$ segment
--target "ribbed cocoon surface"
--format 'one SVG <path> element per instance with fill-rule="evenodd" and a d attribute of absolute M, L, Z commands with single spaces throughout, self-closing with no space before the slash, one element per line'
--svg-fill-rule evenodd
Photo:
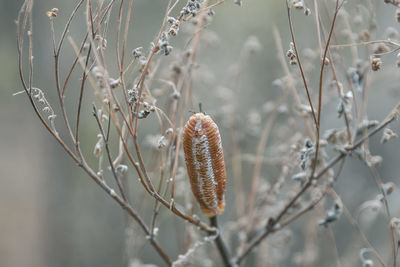
<path fill-rule="evenodd" d="M 225 199 L 224 197 L 226 185 L 226 173 L 222 145 L 218 127 L 210 117 L 201 113 L 195 113 L 188 121 L 185 126 L 183 136 L 183 145 L 185 160 L 192 190 L 193 193 L 199 204 L 202 211 L 206 216 L 213 217 L 223 212 L 225 205 Z"/>

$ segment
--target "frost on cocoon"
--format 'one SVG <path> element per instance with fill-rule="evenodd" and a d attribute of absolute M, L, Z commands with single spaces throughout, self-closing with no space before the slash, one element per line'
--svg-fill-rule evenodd
<path fill-rule="evenodd" d="M 192 191 L 199 204 L 202 211 L 206 216 L 213 217 L 223 212 L 225 205 L 225 198 L 224 198 L 226 183 L 226 173 L 222 145 L 218 127 L 210 117 L 201 113 L 195 113 L 188 121 L 185 126 L 183 136 L 183 145 L 185 160 L 190 181 Z"/>

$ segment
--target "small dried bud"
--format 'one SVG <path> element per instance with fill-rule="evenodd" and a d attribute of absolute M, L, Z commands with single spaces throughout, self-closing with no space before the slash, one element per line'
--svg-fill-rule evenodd
<path fill-rule="evenodd" d="M 175 36 L 176 36 L 178 32 L 178 28 L 174 27 L 171 27 L 168 31 L 168 35 Z"/>
<path fill-rule="evenodd" d="M 389 47 L 384 43 L 380 43 L 376 48 L 374 53 L 376 54 L 380 54 L 385 53 L 389 51 Z"/>
<path fill-rule="evenodd" d="M 291 177 L 292 180 L 300 182 L 301 186 L 302 186 L 306 183 L 307 177 L 306 173 L 305 172 L 301 172 L 296 174 Z"/>
<path fill-rule="evenodd" d="M 171 95 L 172 98 L 176 100 L 180 98 L 180 96 L 181 96 L 179 91 L 175 90 L 174 91 Z"/>
<path fill-rule="evenodd" d="M 121 81 L 118 77 L 118 79 L 111 79 L 110 77 L 109 82 L 110 88 L 114 89 L 115 88 L 120 86 L 121 85 Z"/>
<path fill-rule="evenodd" d="M 51 19 L 55 18 L 56 16 L 57 18 L 57 13 L 52 11 L 47 11 L 46 14 L 47 17 Z"/>
<path fill-rule="evenodd" d="M 296 65 L 297 63 L 296 55 L 294 47 L 294 43 L 292 42 L 291 41 L 290 46 L 289 50 L 286 52 L 286 56 L 290 59 L 289 63 L 291 64 L 289 65 Z"/>
<path fill-rule="evenodd" d="M 136 57 L 136 59 L 141 57 L 142 55 L 143 47 L 137 47 L 139 48 L 135 48 L 132 53 L 134 57 L 135 59 Z"/>
<path fill-rule="evenodd" d="M 171 135 L 174 131 L 172 128 L 168 128 L 165 132 L 166 137 L 167 136 Z"/>
<path fill-rule="evenodd" d="M 165 136 L 161 136 L 159 140 L 158 141 L 158 149 L 162 149 L 163 148 L 167 145 Z"/>
<path fill-rule="evenodd" d="M 234 3 L 238 5 L 238 6 L 242 6 L 242 0 L 235 0 Z"/>
<path fill-rule="evenodd" d="M 363 120 L 359 125 L 357 129 L 356 134 L 359 135 L 364 133 L 364 131 L 371 129 L 373 127 L 377 126 L 379 123 L 379 121 L 375 120 Z"/>
<path fill-rule="evenodd" d="M 291 59 L 297 58 L 296 57 L 295 51 L 294 49 L 294 45 L 292 41 L 290 44 L 290 49 L 287 51 L 286 56 L 290 58 Z"/>
<path fill-rule="evenodd" d="M 383 160 L 382 156 L 376 155 L 374 156 L 369 156 L 367 160 L 367 165 L 371 167 L 375 167 L 380 164 Z"/>
<path fill-rule="evenodd" d="M 327 227 L 328 225 L 329 224 L 334 222 L 338 219 L 339 219 L 341 215 L 343 210 L 342 211 L 343 204 L 339 201 L 337 201 L 334 205 L 326 214 L 326 215 L 325 219 L 319 221 L 318 224 Z"/>
<path fill-rule="evenodd" d="M 50 115 L 49 114 L 48 119 L 49 121 L 53 121 L 56 117 L 56 115 L 54 114 Z"/>
<path fill-rule="evenodd" d="M 164 50 L 164 55 L 167 56 L 172 52 L 173 48 L 172 46 L 168 45 L 167 45 Z"/>
<path fill-rule="evenodd" d="M 90 45 L 90 43 L 86 42 L 85 43 L 83 47 L 83 50 L 86 51 L 89 49 Z"/>
<path fill-rule="evenodd" d="M 293 7 L 297 9 L 302 9 L 304 8 L 304 4 L 303 0 L 295 0 L 293 3 Z"/>
<path fill-rule="evenodd" d="M 210 8 L 210 9 L 207 10 L 207 15 L 212 16 L 216 15 L 215 14 L 215 11 L 214 10 Z"/>
<path fill-rule="evenodd" d="M 128 102 L 132 107 L 138 100 L 138 92 L 135 86 L 134 88 L 127 90 L 128 98 Z"/>
<path fill-rule="evenodd" d="M 325 57 L 324 61 L 324 65 L 327 66 L 331 63 L 330 62 L 329 58 Z"/>
<path fill-rule="evenodd" d="M 182 14 L 180 15 L 189 15 L 196 16 L 201 6 L 201 2 L 198 0 L 188 0 L 188 1 L 185 7 L 183 7 L 180 13 Z"/>
<path fill-rule="evenodd" d="M 118 165 L 116 169 L 118 169 L 116 170 L 120 172 L 119 173 L 123 175 L 124 174 L 128 171 L 128 166 L 126 165 L 121 164 L 119 165 Z"/>
<path fill-rule="evenodd" d="M 373 261 L 370 259 L 366 259 L 368 260 L 363 261 L 363 265 L 361 266 L 366 267 L 373 267 L 374 265 Z"/>
<path fill-rule="evenodd" d="M 362 248 L 360 251 L 360 258 L 362 263 L 362 267 L 372 267 L 374 266 L 374 262 L 370 259 L 367 259 L 365 255 L 365 254 L 373 252 L 368 248 Z"/>
<path fill-rule="evenodd" d="M 382 65 L 382 62 L 380 58 L 376 57 L 374 57 L 371 62 L 371 67 L 373 71 L 376 71 L 380 69 Z"/>
<path fill-rule="evenodd" d="M 390 220 L 390 224 L 391 228 L 396 229 L 399 235 L 400 225 L 400 219 L 396 217 L 394 217 Z"/>
<path fill-rule="evenodd" d="M 362 41 L 366 42 L 370 40 L 370 33 L 367 29 L 363 29 L 365 30 L 360 31 L 359 35 L 359 39 Z"/>
<path fill-rule="evenodd" d="M 385 128 L 383 132 L 383 134 L 380 142 L 383 144 L 384 143 L 385 143 L 391 139 L 398 138 L 398 134 L 394 132 L 390 129 L 389 128 Z"/>
<path fill-rule="evenodd" d="M 94 149 L 93 153 L 95 157 L 99 157 L 102 150 L 103 139 L 101 137 L 96 144 Z"/>
<path fill-rule="evenodd" d="M 139 110 L 138 117 L 137 115 L 138 119 L 143 119 L 147 118 L 147 117 L 150 113 L 150 111 L 146 110 L 141 110 L 140 112 Z M 134 112 L 132 112 L 135 117 L 136 113 Z"/>
<path fill-rule="evenodd" d="M 168 15 L 167 22 L 170 24 L 175 24 L 177 21 L 178 20 L 173 17 L 169 16 Z"/>
<path fill-rule="evenodd" d="M 111 197 L 116 198 L 117 196 L 116 192 L 112 189 L 111 189 L 109 193 Z"/>
<path fill-rule="evenodd" d="M 390 195 L 394 190 L 395 188 L 395 184 L 393 182 L 390 182 L 382 184 L 382 187 L 384 191 L 387 194 L 385 195 Z"/>

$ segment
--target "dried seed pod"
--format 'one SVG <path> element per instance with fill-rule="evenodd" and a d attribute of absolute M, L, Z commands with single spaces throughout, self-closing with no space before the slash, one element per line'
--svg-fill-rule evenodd
<path fill-rule="evenodd" d="M 195 113 L 188 121 L 185 126 L 183 136 L 183 146 L 185 159 L 188 173 L 190 180 L 192 191 L 198 202 L 202 211 L 206 216 L 211 217 L 215 216 L 223 212 L 225 205 L 225 198 L 224 198 L 226 183 L 226 173 L 222 145 L 218 127 L 210 117 L 201 113 Z"/>

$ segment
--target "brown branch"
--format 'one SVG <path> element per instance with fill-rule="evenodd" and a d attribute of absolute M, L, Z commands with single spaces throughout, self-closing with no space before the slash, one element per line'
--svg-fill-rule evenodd
<path fill-rule="evenodd" d="M 215 217 L 210 217 L 210 225 L 215 228 L 218 229 L 218 233 L 215 239 L 215 243 L 221 256 L 223 260 L 224 264 L 225 267 L 231 267 L 236 266 L 231 262 L 230 255 L 230 254 L 227 247 L 224 242 L 221 236 L 221 232 L 218 226 L 217 216 L 213 216 Z"/>
<path fill-rule="evenodd" d="M 314 109 L 312 102 L 310 93 L 302 65 L 299 54 L 297 48 L 293 27 L 290 10 L 291 10 L 288 0 L 286 0 L 286 4 L 288 17 L 290 31 L 293 44 L 295 51 L 296 58 L 300 71 L 304 85 L 309 103 L 311 108 L 313 119 L 316 126 L 317 128 L 318 126 L 317 121 Z"/>
<path fill-rule="evenodd" d="M 113 161 L 111 157 L 111 153 L 109 148 L 108 135 L 107 133 L 107 138 L 100 120 L 98 116 L 98 112 L 96 107 L 93 103 L 93 115 L 95 118 L 99 128 L 102 137 L 105 145 L 107 157 L 109 161 L 109 163 L 111 170 L 116 182 L 121 194 L 122 198 L 125 202 L 129 202 L 126 196 L 125 190 L 122 185 L 120 178 L 115 168 Z M 107 120 L 110 121 L 110 120 L 111 119 Z"/>
<path fill-rule="evenodd" d="M 312 165 L 312 172 L 311 176 L 312 178 L 316 169 L 318 158 L 320 143 L 320 129 L 322 106 L 322 97 L 323 89 L 322 91 L 323 83 L 323 75 L 326 63 L 328 50 L 329 50 L 329 46 L 332 36 L 338 12 L 343 3 L 339 5 L 339 0 L 336 0 L 336 5 L 333 19 L 331 25 L 327 41 L 325 47 L 324 52 L 321 63 L 319 82 L 319 87 L 318 110 L 317 115 L 318 117 L 316 127 L 316 137 L 315 154 L 314 161 Z"/>
<path fill-rule="evenodd" d="M 322 50 L 321 38 L 325 39 L 325 35 L 323 27 L 321 27 L 321 21 L 318 10 L 317 2 L 318 1 L 314 0 L 314 8 L 315 16 L 318 32 L 318 39 L 320 47 L 320 50 Z M 332 54 L 331 56 L 330 48 L 328 48 L 328 55 L 333 76 L 337 88 L 338 94 L 338 95 L 341 99 L 344 97 L 343 94 L 341 86 L 340 87 L 338 76 L 337 76 L 335 64 L 334 65 Z M 344 112 L 343 115 L 345 122 L 346 126 L 346 130 L 348 142 L 351 146 L 352 142 L 352 139 L 350 127 L 350 119 L 348 116 L 347 112 Z M 334 37 L 334 33 L 332 33 L 332 38 Z"/>
<path fill-rule="evenodd" d="M 88 50 L 88 51 L 84 68 L 82 74 L 80 90 L 78 103 L 77 110 L 76 120 L 75 135 L 76 145 L 76 149 L 79 150 L 79 134 L 80 116 L 82 104 L 83 96 L 87 74 L 87 69 L 89 62 L 90 55 L 92 47 L 91 44 Z"/>

